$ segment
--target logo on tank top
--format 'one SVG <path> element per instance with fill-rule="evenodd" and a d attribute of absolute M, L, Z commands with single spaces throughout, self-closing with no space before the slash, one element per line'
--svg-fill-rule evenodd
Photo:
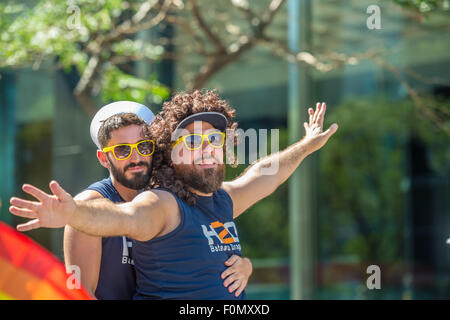
<path fill-rule="evenodd" d="M 239 241 L 237 229 L 235 224 L 233 221 L 222 223 L 218 221 L 214 221 L 207 226 L 205 225 L 201 225 L 204 235 L 208 241 L 208 244 L 210 247 L 211 252 L 215 252 L 241 250 L 241 247 Z"/>
<path fill-rule="evenodd" d="M 129 248 L 132 248 L 132 242 L 128 240 L 125 236 L 122 237 L 123 243 L 122 262 L 122 264 L 129 264 L 134 265 L 134 262 L 132 258 L 131 257 Z"/>

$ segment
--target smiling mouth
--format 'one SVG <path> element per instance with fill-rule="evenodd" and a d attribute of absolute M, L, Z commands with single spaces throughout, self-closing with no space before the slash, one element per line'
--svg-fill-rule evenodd
<path fill-rule="evenodd" d="M 135 172 L 140 171 L 142 171 L 146 168 L 143 166 L 137 166 L 129 168 L 128 167 L 127 171 Z"/>
<path fill-rule="evenodd" d="M 209 158 L 201 158 L 194 160 L 194 165 L 197 165 L 203 167 L 211 167 L 215 166 L 219 164 L 219 162 L 218 160 L 211 157 L 207 157 Z"/>
<path fill-rule="evenodd" d="M 206 163 L 204 164 L 201 163 L 197 164 L 197 165 L 203 168 L 207 168 L 214 167 L 218 164 L 216 163 Z"/>
<path fill-rule="evenodd" d="M 194 161 L 194 165 L 197 165 L 203 167 L 212 167 L 218 165 L 218 161 L 214 159 L 210 158 L 206 159 L 198 159 L 201 161 Z"/>

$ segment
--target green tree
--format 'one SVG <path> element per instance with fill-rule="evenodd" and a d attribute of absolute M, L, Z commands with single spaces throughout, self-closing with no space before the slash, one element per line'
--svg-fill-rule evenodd
<path fill-rule="evenodd" d="M 43 61 L 49 60 L 58 68 L 66 71 L 75 70 L 80 76 L 73 94 L 89 114 L 96 110 L 95 98 L 100 94 L 104 101 L 127 99 L 143 102 L 148 101 L 158 103 L 168 97 L 169 89 L 161 85 L 154 76 L 147 78 L 137 77 L 133 63 L 140 61 L 155 63 L 162 59 L 182 59 L 189 64 L 183 75 L 183 87 L 188 90 L 202 88 L 222 70 L 240 59 L 248 52 L 257 47 L 266 48 L 275 58 L 304 64 L 321 72 L 327 72 L 348 65 L 357 64 L 364 60 L 371 60 L 392 73 L 406 88 L 411 98 L 429 120 L 440 126 L 436 114 L 436 108 L 424 108 L 420 95 L 408 82 L 403 71 L 383 59 L 384 52 L 378 48 L 372 48 L 366 52 L 336 52 L 328 46 L 300 52 L 291 52 L 286 41 L 286 17 L 279 19 L 288 0 L 263 0 L 259 1 L 237 0 L 220 1 L 202 0 L 66 0 L 39 0 L 19 2 L 7 0 L 0 3 L 0 67 L 27 67 L 38 68 Z M 390 11 L 393 5 L 427 18 L 433 28 L 445 31 L 449 10 L 449 0 L 390 0 L 386 4 Z M 175 37 L 156 37 L 150 41 L 138 37 L 139 32 L 147 30 L 161 30 L 170 25 L 175 29 Z M 177 48 L 175 52 L 165 51 L 164 48 L 172 44 Z M 351 0 L 350 5 L 355 6 L 360 5 L 360 1 Z M 334 36 L 334 30 L 327 30 L 327 36 Z M 334 0 L 329 6 L 339 5 Z M 448 134 L 450 129 L 441 126 Z M 437 25 L 432 23 L 435 18 Z"/>
<path fill-rule="evenodd" d="M 158 62 L 164 50 L 163 46 L 140 40 L 136 36 L 138 32 L 152 28 L 160 22 L 168 11 L 168 6 L 165 2 L 153 1 L 127 1 L 119 0 L 97 1 L 82 0 L 52 1 L 28 1 L 20 4 L 10 1 L 0 3 L 0 68 L 8 67 L 12 68 L 29 67 L 36 69 L 40 67 L 42 63 L 49 62 L 51 68 L 61 69 L 67 72 L 74 70 L 79 74 L 79 80 L 74 90 L 74 95 L 80 104 L 91 115 L 97 110 L 95 100 L 99 94 L 103 101 L 128 99 L 141 102 L 149 101 L 159 103 L 168 96 L 169 90 L 157 81 L 154 75 L 146 79 L 137 77 L 133 69 L 130 70 L 130 63 L 138 61 Z"/>
<path fill-rule="evenodd" d="M 380 98 L 376 100 L 359 100 L 346 102 L 331 112 L 327 121 L 332 122 L 337 121 L 340 126 L 339 133 L 334 136 L 320 154 L 320 215 L 319 232 L 323 245 L 321 255 L 325 257 L 352 255 L 358 257 L 359 262 L 404 262 L 404 226 L 409 178 L 407 144 L 413 136 L 425 143 L 430 154 L 431 164 L 435 173 L 443 177 L 450 173 L 450 160 L 448 136 L 427 121 L 423 121 L 410 101 L 395 102 Z"/>

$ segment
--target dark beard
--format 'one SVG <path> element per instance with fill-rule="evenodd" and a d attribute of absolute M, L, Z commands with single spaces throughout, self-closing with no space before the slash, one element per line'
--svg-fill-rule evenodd
<path fill-rule="evenodd" d="M 213 193 L 217 191 L 222 184 L 224 180 L 225 176 L 225 164 L 220 164 L 217 168 L 197 169 L 193 169 L 189 168 L 188 171 L 184 166 L 183 169 L 176 167 L 175 170 L 176 174 L 190 187 L 203 193 Z"/>
<path fill-rule="evenodd" d="M 136 163 L 132 163 L 125 167 L 123 171 L 121 171 L 114 166 L 110 160 L 111 172 L 112 176 L 116 179 L 116 181 L 120 183 L 124 186 L 131 189 L 135 190 L 139 190 L 144 188 L 149 185 L 151 168 L 148 163 L 142 162 Z M 125 175 L 126 170 L 136 166 L 144 166 L 148 168 L 147 173 L 143 173 L 141 172 L 133 174 L 133 179 L 127 179 Z"/>

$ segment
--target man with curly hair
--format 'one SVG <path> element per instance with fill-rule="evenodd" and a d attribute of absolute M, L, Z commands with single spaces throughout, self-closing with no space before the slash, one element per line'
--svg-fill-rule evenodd
<path fill-rule="evenodd" d="M 152 111 L 145 106 L 131 101 L 119 101 L 107 105 L 101 108 L 92 119 L 90 130 L 92 140 L 97 147 L 97 157 L 101 165 L 109 170 L 109 177 L 96 182 L 74 197 L 75 200 L 90 200 L 102 198 L 106 198 L 116 203 L 130 201 L 139 194 L 140 190 L 148 188 L 150 180 L 153 154 L 155 147 L 153 138 L 144 135 L 146 127 L 154 118 Z M 81 284 L 94 298 L 102 300 L 125 300 L 132 299 L 136 291 L 136 281 L 134 265 L 132 254 L 134 240 L 124 236 L 110 237 L 99 237 L 86 234 L 66 225 L 64 235 L 64 259 L 67 268 L 73 265 L 79 266 L 81 273 Z M 242 283 L 246 284 L 251 273 L 252 267 L 250 260 L 237 255 L 233 255 L 223 264 L 232 270 L 225 270 L 229 276 L 241 279 Z M 227 286 L 232 285 L 226 278 Z M 216 277 L 221 277 L 217 272 Z"/>
<path fill-rule="evenodd" d="M 86 233 L 101 236 L 126 235 L 137 240 L 133 252 L 137 281 L 137 299 L 220 299 L 245 298 L 245 292 L 233 296 L 213 275 L 224 270 L 223 263 L 230 254 L 239 254 L 241 249 L 234 219 L 255 203 L 271 194 L 292 174 L 306 156 L 321 148 L 337 130 L 337 124 L 333 124 L 328 130 L 323 131 L 323 124 L 326 108 L 325 102 L 316 104 L 316 110 L 309 108 L 309 123 L 304 123 L 305 135 L 303 139 L 281 151 L 263 158 L 253 164 L 239 177 L 231 181 L 224 182 L 223 150 L 226 129 L 235 129 L 237 125 L 231 121 L 235 111 L 213 91 L 177 94 L 171 101 L 165 103 L 162 111 L 155 119 L 151 128 L 157 140 L 158 155 L 155 154 L 154 172 L 151 183 L 156 189 L 144 192 L 128 203 L 116 205 L 107 200 L 76 201 L 53 180 L 49 186 L 54 195 L 49 195 L 31 185 L 24 185 L 23 190 L 37 198 L 39 203 L 11 197 L 10 212 L 16 215 L 34 219 L 17 227 L 20 232 L 42 227 L 58 228 L 69 225 Z M 270 175 L 263 173 L 270 167 L 276 162 L 279 170 Z"/>

